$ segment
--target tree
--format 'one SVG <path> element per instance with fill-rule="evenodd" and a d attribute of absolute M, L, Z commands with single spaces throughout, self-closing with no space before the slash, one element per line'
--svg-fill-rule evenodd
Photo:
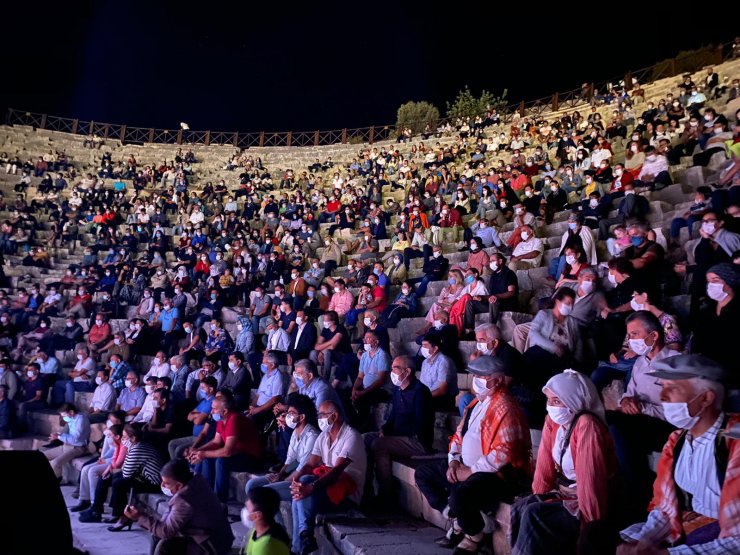
<path fill-rule="evenodd" d="M 404 128 L 410 128 L 414 135 L 421 133 L 428 124 L 432 129 L 436 129 L 440 114 L 439 110 L 429 102 L 423 101 L 418 102 L 410 101 L 398 107 L 396 125 L 400 133 Z"/>
<path fill-rule="evenodd" d="M 457 96 L 452 103 L 447 102 L 447 118 L 454 119 L 465 117 L 473 117 L 484 114 L 488 109 L 493 108 L 499 109 L 505 106 L 505 98 L 507 94 L 506 88 L 500 97 L 497 97 L 488 91 L 483 90 L 480 97 L 475 97 L 466 84 L 465 88 L 459 91 Z"/>

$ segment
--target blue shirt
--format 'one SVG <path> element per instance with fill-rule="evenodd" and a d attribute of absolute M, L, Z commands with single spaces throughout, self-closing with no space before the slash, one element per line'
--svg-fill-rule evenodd
<path fill-rule="evenodd" d="M 162 330 L 164 332 L 168 332 L 173 330 L 173 323 L 176 318 L 178 320 L 174 328 L 174 330 L 180 329 L 179 315 L 179 311 L 176 307 L 172 307 L 168 310 L 162 310 L 161 312 L 159 321 L 161 322 Z"/>
<path fill-rule="evenodd" d="M 433 392 L 441 386 L 445 381 L 447 384 L 447 390 L 446 395 L 454 397 L 458 394 L 457 376 L 457 372 L 454 364 L 451 359 L 439 352 L 437 352 L 434 356 L 424 360 L 419 378 L 419 380 Z"/>
<path fill-rule="evenodd" d="M 120 405 L 120 410 L 127 412 L 135 408 L 140 408 L 143 406 L 146 395 L 145 389 L 138 385 L 133 391 L 129 388 L 124 388 L 119 395 L 117 400 L 117 404 Z"/>
<path fill-rule="evenodd" d="M 323 402 L 328 400 L 334 402 L 336 406 L 340 408 L 340 413 L 344 414 L 342 409 L 343 405 L 336 391 L 324 380 L 318 377 L 315 377 L 309 384 L 299 388 L 299 393 L 306 395 L 313 401 L 317 409 L 317 410 Z"/>
<path fill-rule="evenodd" d="M 258 395 L 256 405 L 260 407 L 276 396 L 283 396 L 285 393 L 287 388 L 287 384 L 283 374 L 276 368 L 272 371 L 265 374 L 261 379 L 259 387 L 257 391 Z"/>
<path fill-rule="evenodd" d="M 40 373 L 42 374 L 59 375 L 61 370 L 61 366 L 58 360 L 54 357 L 48 357 L 47 361 L 43 362 L 36 360 L 36 362 L 40 367 Z"/>
<path fill-rule="evenodd" d="M 212 402 L 215 396 L 201 400 L 198 404 L 196 408 L 197 411 L 202 414 L 210 414 L 212 409 Z M 206 424 L 193 425 L 193 436 L 197 437 L 202 431 Z"/>
<path fill-rule="evenodd" d="M 388 354 L 379 347 L 373 356 L 368 352 L 364 352 L 360 360 L 359 370 L 363 375 L 363 388 L 367 389 L 375 383 L 380 378 L 382 373 L 386 373 L 390 371 L 391 364 L 391 360 Z M 388 390 L 390 382 L 386 382 L 385 386 Z"/>
<path fill-rule="evenodd" d="M 67 424 L 67 432 L 59 434 L 59 440 L 68 445 L 76 447 L 86 447 L 90 436 L 90 424 L 87 415 L 81 413 L 75 415 Z"/>

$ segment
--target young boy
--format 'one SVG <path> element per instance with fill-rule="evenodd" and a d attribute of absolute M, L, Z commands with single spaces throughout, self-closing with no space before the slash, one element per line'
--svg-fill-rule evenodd
<path fill-rule="evenodd" d="M 279 509 L 280 501 L 278 493 L 271 489 L 263 487 L 259 487 L 248 491 L 246 504 L 241 513 L 242 523 L 250 530 L 245 551 L 246 555 L 290 555 L 290 542 L 287 534 L 283 528 L 275 522 L 275 515 Z"/>

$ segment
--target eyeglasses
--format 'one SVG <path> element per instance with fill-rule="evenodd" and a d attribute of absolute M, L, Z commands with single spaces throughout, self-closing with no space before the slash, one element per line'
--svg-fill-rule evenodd
<path fill-rule="evenodd" d="M 320 418 L 330 417 L 330 416 L 335 413 L 333 411 L 331 412 L 320 412 L 316 415 Z"/>

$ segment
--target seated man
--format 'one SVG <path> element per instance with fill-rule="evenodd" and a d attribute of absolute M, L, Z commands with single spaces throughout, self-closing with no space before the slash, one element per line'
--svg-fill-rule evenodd
<path fill-rule="evenodd" d="M 331 369 L 333 364 L 337 364 L 343 355 L 352 351 L 349 334 L 346 328 L 340 323 L 338 313 L 332 310 L 328 310 L 324 315 L 323 328 L 314 349 L 311 353 L 310 358 L 322 368 L 322 376 L 328 380 L 331 375 Z"/>
<path fill-rule="evenodd" d="M 701 355 L 678 355 L 655 362 L 649 376 L 661 381 L 661 399 L 666 420 L 680 429 L 671 434 L 663 449 L 658 465 L 651 510 L 645 523 L 635 524 L 621 532 L 621 538 L 629 543 L 620 546 L 618 553 L 624 555 L 643 553 L 740 553 L 739 514 L 731 508 L 737 503 L 738 474 L 732 470 L 740 466 L 740 443 L 720 434 L 720 430 L 729 430 L 740 423 L 740 416 L 722 412 L 725 393 L 721 380 L 727 375 L 717 363 Z M 666 544 L 675 546 L 667 550 L 660 548 Z"/>
<path fill-rule="evenodd" d="M 506 257 L 497 252 L 491 255 L 489 265 L 491 271 L 486 286 L 489 296 L 473 297 L 466 305 L 463 320 L 463 326 L 466 331 L 475 328 L 475 314 L 489 312 L 489 323 L 497 323 L 501 312 L 517 310 L 518 304 L 518 282 L 516 273 L 506 266 Z"/>
<path fill-rule="evenodd" d="M 0 384 L 0 439 L 11 439 L 17 436 L 18 430 L 18 419 L 14 401 L 9 398 L 9 387 L 5 384 Z"/>
<path fill-rule="evenodd" d="M 359 371 L 351 392 L 351 401 L 357 413 L 359 426 L 362 431 L 371 431 L 376 429 L 373 422 L 370 422 L 372 408 L 380 403 L 388 401 L 390 396 L 389 391 L 390 387 L 388 375 L 391 364 L 390 356 L 380 346 L 379 338 L 376 333 L 369 331 L 364 334 L 364 351 L 361 353 Z"/>
<path fill-rule="evenodd" d="M 258 487 L 267 487 L 276 491 L 282 501 L 290 501 L 292 497 L 290 486 L 296 473 L 302 469 L 310 457 L 316 440 L 319 434 L 316 414 L 317 408 L 309 397 L 298 393 L 294 393 L 289 396 L 286 404 L 287 410 L 284 415 L 278 417 L 282 425 L 292 430 L 286 457 L 282 466 L 276 473 L 271 473 L 250 479 L 245 486 L 246 494 Z"/>
<path fill-rule="evenodd" d="M 56 478 L 61 482 L 62 478 L 62 471 L 65 464 L 88 453 L 87 449 L 90 436 L 90 424 L 86 415 L 78 410 L 76 405 L 65 403 L 59 407 L 60 416 L 65 423 L 65 428 L 61 433 L 53 432 L 50 436 L 51 447 L 42 451 L 49 461 Z"/>
<path fill-rule="evenodd" d="M 216 424 L 216 433 L 212 440 L 190 451 L 189 462 L 196 465 L 196 472 L 203 475 L 206 481 L 213 489 L 221 502 L 226 503 L 229 497 L 230 471 L 243 471 L 254 472 L 259 470 L 262 464 L 263 451 L 262 442 L 254 423 L 236 410 L 233 398 L 221 392 L 212 402 L 212 417 Z"/>
<path fill-rule="evenodd" d="M 96 382 L 96 388 L 94 392 L 93 397 L 88 409 L 88 416 L 91 423 L 102 423 L 106 421 L 108 413 L 115 408 L 117 396 L 115 390 L 109 382 L 109 372 L 105 369 L 101 369 L 97 371 Z"/>
<path fill-rule="evenodd" d="M 365 433 L 363 437 L 366 446 L 372 455 L 372 464 L 368 469 L 367 483 L 372 483 L 372 470 L 374 466 L 379 487 L 377 500 L 381 506 L 392 506 L 396 501 L 393 491 L 392 460 L 426 454 L 431 451 L 434 433 L 433 428 L 434 417 L 431 394 L 428 388 L 416 379 L 414 359 L 405 355 L 394 358 L 391 368 L 391 381 L 393 385 L 391 414 L 380 432 Z"/>
<path fill-rule="evenodd" d="M 193 424 L 192 435 L 171 440 L 168 445 L 168 451 L 171 460 L 182 457 L 186 452 L 196 441 L 204 430 L 212 412 L 212 402 L 215 396 L 217 388 L 217 382 L 215 377 L 211 376 L 206 376 L 200 382 L 199 391 L 201 392 L 198 404 L 194 409 L 187 414 L 187 421 Z M 203 437 L 206 441 L 212 439 Z"/>
<path fill-rule="evenodd" d="M 339 406 L 330 401 L 325 401 L 319 406 L 318 420 L 321 433 L 316 441 L 310 458 L 300 471 L 296 472 L 291 484 L 293 525 L 292 550 L 296 553 L 310 553 L 318 549 L 314 533 L 316 514 L 341 507 L 347 499 L 358 505 L 361 501 L 366 470 L 366 456 L 361 435 L 344 421 Z"/>
<path fill-rule="evenodd" d="M 448 515 L 454 520 L 447 534 L 436 542 L 443 547 L 456 548 L 461 553 L 477 553 L 485 536 L 481 512 L 495 508 L 501 502 L 512 502 L 514 497 L 526 491 L 531 477 L 531 444 L 529 430 L 523 412 L 507 389 L 503 363 L 496 358 L 485 356 L 472 361 L 467 368 L 473 376 L 472 388 L 477 397 L 468 407 L 450 444 L 448 458 L 420 466 L 415 473 L 416 484 L 431 506 L 441 512 L 449 505 Z"/>
<path fill-rule="evenodd" d="M 522 225 L 520 235 L 521 240 L 515 247 L 509 260 L 508 266 L 512 271 L 521 270 L 527 270 L 539 266 L 544 252 L 544 247 L 542 241 L 535 236 L 533 228 L 528 225 Z"/>
<path fill-rule="evenodd" d="M 631 350 L 635 353 L 636 357 L 625 392 L 616 411 L 607 411 L 607 422 L 615 444 L 615 451 L 625 485 L 634 492 L 632 496 L 638 510 L 645 506 L 649 498 L 641 499 L 640 492 L 649 495 L 652 478 L 647 459 L 649 453 L 660 450 L 666 439 L 673 430 L 673 426 L 666 422 L 661 401 L 661 385 L 650 375 L 655 363 L 681 353 L 666 347 L 663 327 L 656 316 L 646 311 L 636 311 L 627 318 L 627 333 Z"/>
<path fill-rule="evenodd" d="M 440 335 L 426 334 L 423 339 L 420 352 L 424 359 L 419 380 L 430 389 L 435 410 L 451 410 L 454 406 L 455 398 L 458 392 L 457 375 L 457 370 L 452 360 L 440 351 L 441 343 Z"/>
<path fill-rule="evenodd" d="M 259 430 L 263 430 L 268 423 L 274 418 L 272 407 L 283 400 L 288 388 L 288 380 L 286 375 L 279 370 L 279 358 L 274 352 L 265 352 L 260 368 L 262 377 L 246 415 L 252 419 Z"/>
<path fill-rule="evenodd" d="M 138 375 L 135 371 L 131 370 L 126 374 L 125 383 L 125 387 L 119 394 L 116 404 L 115 411 L 124 411 L 126 415 L 125 420 L 129 423 L 141 410 L 147 395 L 144 388 L 140 387 Z"/>
<path fill-rule="evenodd" d="M 75 391 L 86 392 L 92 392 L 94 388 L 95 366 L 95 361 L 90 355 L 86 346 L 79 346 L 77 353 L 77 362 L 73 369 L 68 372 L 68 379 L 58 380 L 55 384 L 52 393 L 52 403 L 57 406 L 63 402 L 70 403 L 74 403 L 74 395 Z"/>
<path fill-rule="evenodd" d="M 148 509 L 146 505 L 127 506 L 124 511 L 124 516 L 152 533 L 153 553 L 179 553 L 204 552 L 222 555 L 229 554 L 234 537 L 227 517 L 219 501 L 202 476 L 192 474 L 186 461 L 176 460 L 165 464 L 161 470 L 162 490 L 169 498 L 167 511 L 164 515 Z"/>

